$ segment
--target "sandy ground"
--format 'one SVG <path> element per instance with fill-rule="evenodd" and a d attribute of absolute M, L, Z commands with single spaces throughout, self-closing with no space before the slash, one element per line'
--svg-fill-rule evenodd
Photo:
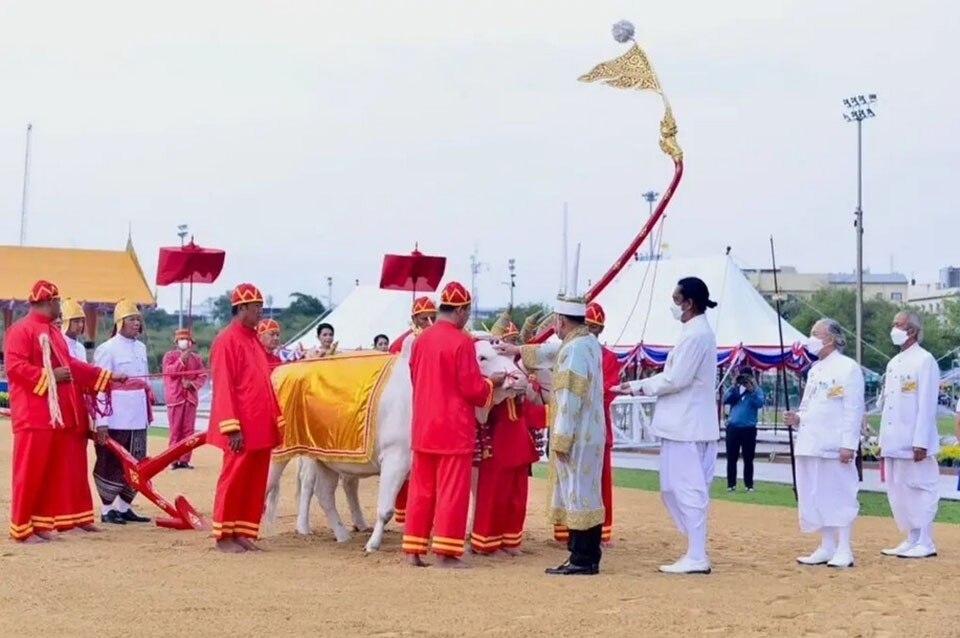
<path fill-rule="evenodd" d="M 861 518 L 855 529 L 856 568 L 844 571 L 797 566 L 793 557 L 811 550 L 815 540 L 799 534 L 794 510 L 716 502 L 711 513 L 710 547 L 715 570 L 711 576 L 664 576 L 655 570 L 681 553 L 681 541 L 654 493 L 620 489 L 616 494 L 615 547 L 605 553 L 600 577 L 546 578 L 542 568 L 559 563 L 565 554 L 550 540 L 543 515 L 545 483 L 533 480 L 526 550 L 523 557 L 471 558 L 472 570 L 409 569 L 401 561 L 399 532 L 391 528 L 379 555 L 363 556 L 364 535 L 356 535 L 348 544 L 336 545 L 314 503 L 314 537 L 294 535 L 293 465 L 285 477 L 279 535 L 263 542 L 269 552 L 232 556 L 218 554 L 204 533 L 163 530 L 152 525 L 113 527 L 100 534 L 69 533 L 54 543 L 38 546 L 0 543 L 0 636 L 358 636 L 389 637 L 595 635 L 620 636 L 942 636 L 959 634 L 954 578 L 960 569 L 960 527 L 939 526 L 936 531 L 942 556 L 921 562 L 881 558 L 878 550 L 899 540 L 891 519 Z M 166 496 L 185 493 L 202 512 L 210 512 L 220 453 L 208 446 L 195 455 L 196 471 L 165 472 L 156 482 Z M 0 435 L 0 474 L 10 476 L 10 433 L 5 422 Z M 376 483 L 368 480 L 360 495 L 371 519 Z M 9 508 L 8 480 L 0 490 L 0 508 Z M 151 450 L 157 452 L 164 442 L 151 436 Z M 141 510 L 155 516 L 153 505 L 142 504 Z"/>

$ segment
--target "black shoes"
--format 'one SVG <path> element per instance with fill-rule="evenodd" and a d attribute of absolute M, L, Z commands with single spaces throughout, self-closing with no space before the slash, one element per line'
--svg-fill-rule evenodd
<path fill-rule="evenodd" d="M 572 564 L 568 561 L 567 561 L 557 567 L 553 568 L 547 568 L 544 572 L 548 575 L 595 575 L 599 574 L 599 565 L 595 564 L 588 566 L 577 566 Z"/>
<path fill-rule="evenodd" d="M 101 514 L 101 522 L 109 524 L 125 525 L 127 522 L 120 513 L 115 510 L 110 510 L 105 514 Z"/>
<path fill-rule="evenodd" d="M 141 516 L 137 514 L 131 509 L 130 509 L 118 515 L 124 522 L 141 523 L 147 523 L 152 520 L 148 517 Z"/>
<path fill-rule="evenodd" d="M 188 463 L 180 462 L 174 462 L 171 466 L 171 470 L 184 469 L 196 469 Z"/>

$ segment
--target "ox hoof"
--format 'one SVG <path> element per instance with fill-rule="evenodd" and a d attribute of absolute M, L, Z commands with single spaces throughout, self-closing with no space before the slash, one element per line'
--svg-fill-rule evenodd
<path fill-rule="evenodd" d="M 296 527 L 296 532 L 298 535 L 307 536 L 312 535 L 312 531 L 308 528 L 302 528 L 298 527 L 297 529 Z"/>
<path fill-rule="evenodd" d="M 353 533 L 372 533 L 373 527 L 365 525 L 361 526 L 354 525 L 352 529 Z"/>
<path fill-rule="evenodd" d="M 379 551 L 379 545 L 374 545 L 369 543 L 365 546 L 364 550 L 366 554 L 371 554 L 375 553 Z"/>

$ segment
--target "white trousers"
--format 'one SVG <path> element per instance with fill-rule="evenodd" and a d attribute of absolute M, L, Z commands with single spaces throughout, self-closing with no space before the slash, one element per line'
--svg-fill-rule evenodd
<path fill-rule="evenodd" d="M 939 501 L 939 469 L 936 459 L 929 457 L 917 463 L 912 459 L 884 458 L 888 498 L 894 518 L 899 529 L 904 532 L 923 529 L 932 523 L 937 513 Z"/>
<path fill-rule="evenodd" d="M 709 489 L 713 478 L 717 452 L 717 442 L 685 442 L 662 440 L 660 454 L 660 482 L 661 498 L 680 532 L 690 537 L 690 547 L 688 555 L 695 560 L 705 559 L 706 526 L 709 503 Z"/>
<path fill-rule="evenodd" d="M 855 463 L 842 463 L 839 459 L 804 456 L 797 456 L 796 461 L 796 471 L 799 520 L 801 532 L 816 532 L 825 527 L 846 527 L 852 524 L 859 511 L 859 504 L 857 499 L 859 484 Z"/>

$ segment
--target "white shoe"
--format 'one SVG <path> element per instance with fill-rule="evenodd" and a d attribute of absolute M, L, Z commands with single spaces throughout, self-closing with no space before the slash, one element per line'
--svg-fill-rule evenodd
<path fill-rule="evenodd" d="M 880 554 L 887 556 L 898 556 L 912 548 L 915 544 L 908 540 L 905 540 L 896 547 L 891 549 L 882 549 Z"/>
<path fill-rule="evenodd" d="M 854 558 L 852 552 L 845 550 L 838 550 L 827 563 L 828 567 L 841 568 L 846 568 L 853 567 L 854 563 Z"/>
<path fill-rule="evenodd" d="M 711 574 L 711 565 L 708 559 L 697 561 L 691 559 L 685 556 L 673 564 L 669 565 L 659 566 L 659 572 L 669 574 Z"/>
<path fill-rule="evenodd" d="M 818 547 L 810 556 L 797 557 L 796 561 L 800 564 L 811 566 L 827 564 L 833 556 L 833 553 L 830 553 L 822 547 Z"/>
<path fill-rule="evenodd" d="M 932 545 L 926 545 L 916 544 L 902 552 L 898 553 L 897 556 L 901 558 L 925 558 L 937 556 L 937 549 Z"/>

